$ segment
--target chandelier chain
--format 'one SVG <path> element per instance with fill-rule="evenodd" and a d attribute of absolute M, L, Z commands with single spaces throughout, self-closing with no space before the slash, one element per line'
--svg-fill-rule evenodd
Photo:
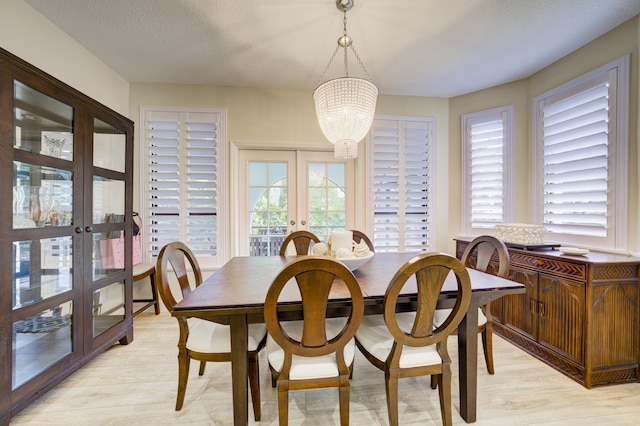
<path fill-rule="evenodd" d="M 358 62 L 360 66 L 364 72 L 368 80 L 371 80 L 371 76 L 369 74 L 362 61 L 354 47 L 352 43 L 351 48 L 351 49 Z M 345 61 L 346 63 L 346 58 Z"/>
<path fill-rule="evenodd" d="M 344 55 L 344 66 L 343 70 L 345 77 L 349 77 L 348 70 L 348 63 L 347 50 L 347 46 L 346 41 L 343 46 L 344 50 L 343 57 Z M 347 27 L 347 10 L 346 7 L 343 11 L 343 38 L 345 41 L 348 40 Z M 352 42 L 349 45 L 353 46 Z"/>
<path fill-rule="evenodd" d="M 334 51 L 334 52 L 324 70 L 318 81 L 318 85 L 323 81 L 330 67 L 340 48 L 339 44 Z"/>
<path fill-rule="evenodd" d="M 364 73 L 367 79 L 371 81 L 371 77 L 356 50 L 353 43 L 349 40 L 348 44 L 341 45 L 339 39 L 338 45 L 325 68 L 318 81 L 318 86 L 323 81 L 329 70 L 341 46 L 344 50 L 343 55 L 343 72 L 345 77 L 349 77 L 348 62 L 348 57 L 347 46 L 350 47 L 353 54 Z M 343 13 L 343 39 L 348 41 L 349 37 L 347 31 L 347 10 L 345 9 Z"/>
<path fill-rule="evenodd" d="M 345 77 L 349 77 L 348 68 L 347 46 L 344 46 L 344 55 L 343 53 L 344 59 L 344 66 L 343 70 Z"/>
<path fill-rule="evenodd" d="M 343 35 L 346 39 L 347 35 L 347 11 L 345 8 L 344 12 L 343 21 Z"/>

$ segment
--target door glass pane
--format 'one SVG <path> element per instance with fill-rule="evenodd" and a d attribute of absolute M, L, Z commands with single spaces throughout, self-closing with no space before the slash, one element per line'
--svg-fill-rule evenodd
<path fill-rule="evenodd" d="M 124 223 L 125 182 L 120 180 L 111 180 L 98 176 L 94 176 L 93 183 L 93 224 L 106 223 Z"/>
<path fill-rule="evenodd" d="M 124 269 L 124 240 L 122 231 L 109 231 L 111 232 L 92 233 L 93 243 L 93 267 L 92 276 L 94 281 L 112 274 L 120 272 Z"/>
<path fill-rule="evenodd" d="M 126 150 L 126 136 L 124 132 L 103 121 L 96 118 L 94 121 L 94 130 L 93 139 L 94 143 L 93 158 L 94 166 L 125 173 Z"/>
<path fill-rule="evenodd" d="M 343 163 L 328 163 L 327 166 L 328 182 L 327 182 L 329 186 L 334 185 L 341 188 L 345 188 L 345 177 L 346 179 L 345 164 Z"/>
<path fill-rule="evenodd" d="M 14 162 L 13 213 L 13 229 L 52 226 L 66 226 L 72 224 L 72 213 L 73 191 L 72 172 L 43 166 L 37 166 L 19 162 Z"/>
<path fill-rule="evenodd" d="M 249 184 L 248 193 L 248 210 L 250 255 L 254 256 L 279 255 L 279 251 L 287 232 L 287 212 L 288 204 L 287 173 L 287 162 L 257 162 L 251 161 L 248 165 L 248 180 Z"/>
<path fill-rule="evenodd" d="M 13 323 L 12 332 L 12 389 L 15 389 L 45 370 L 58 361 L 72 352 L 72 302 L 70 301 L 53 308 L 45 310 L 35 315 Z"/>
<path fill-rule="evenodd" d="M 73 122 L 74 108 L 48 96 L 18 81 L 14 81 L 15 98 L 14 107 L 14 118 L 15 134 L 14 147 L 20 149 L 53 157 L 69 160 L 73 160 Z"/>
<path fill-rule="evenodd" d="M 124 283 L 118 282 L 97 290 L 93 294 L 93 336 L 95 337 L 101 334 L 121 321 L 125 319 L 124 302 Z"/>
<path fill-rule="evenodd" d="M 346 190 L 345 184 L 346 178 L 346 169 L 344 163 L 335 163 L 324 162 L 320 163 L 308 163 L 307 169 L 309 226 L 309 230 L 320 238 L 320 240 L 327 241 L 331 234 L 332 230 L 345 229 L 346 223 L 346 202 L 345 198 Z"/>
<path fill-rule="evenodd" d="M 71 236 L 39 240 L 14 241 L 12 245 L 13 285 L 13 308 L 19 308 L 57 295 L 72 289 L 73 241 Z"/>

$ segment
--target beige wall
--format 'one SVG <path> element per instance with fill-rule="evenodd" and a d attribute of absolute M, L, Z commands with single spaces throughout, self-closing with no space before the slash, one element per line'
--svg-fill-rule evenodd
<path fill-rule="evenodd" d="M 272 148 L 297 149 L 331 149 L 329 142 L 324 138 L 317 123 L 311 91 L 222 87 L 183 85 L 149 84 L 132 84 L 130 102 L 131 117 L 138 124 L 141 106 L 227 108 L 227 149 L 231 143 L 256 145 Z M 448 169 L 448 100 L 440 98 L 389 96 L 381 95 L 378 100 L 376 114 L 435 117 L 437 121 L 436 137 L 437 147 L 437 229 L 448 229 L 447 207 L 449 190 L 447 185 Z M 366 148 L 362 148 L 357 163 L 358 176 L 356 226 L 364 227 L 365 204 L 364 183 L 366 160 Z M 440 232 L 437 236 L 436 246 L 438 250 L 446 250 L 448 233 Z M 136 144 L 135 159 L 139 158 L 139 142 L 142 125 L 138 125 L 135 137 Z M 137 175 L 134 182 L 134 200 L 139 200 L 139 181 Z M 228 182 L 236 177 L 229 176 L 230 163 L 226 170 Z M 230 215 L 232 206 L 226 206 L 226 213 Z"/>
<path fill-rule="evenodd" d="M 640 33 L 640 17 L 636 17 L 526 79 L 453 98 L 449 101 L 450 125 L 450 165 L 449 170 L 450 190 L 452 194 L 461 194 L 461 118 L 463 114 L 469 113 L 509 104 L 515 104 L 515 147 L 516 165 L 515 169 L 516 183 L 515 192 L 517 200 L 515 215 L 515 221 L 529 223 L 533 221 L 532 198 L 533 161 L 531 112 L 533 98 L 555 87 L 567 82 L 626 54 L 631 53 L 630 91 L 629 166 L 629 187 L 628 200 L 629 210 L 627 251 L 637 253 L 640 249 L 640 238 L 637 224 L 640 212 L 638 201 L 638 130 L 639 112 L 638 105 L 639 93 L 638 80 Z M 461 235 L 461 196 L 451 198 L 450 202 L 451 220 L 449 230 L 449 239 Z"/>
<path fill-rule="evenodd" d="M 91 97 L 123 115 L 128 117 L 129 97 L 129 83 L 87 50 L 22 0 L 0 0 L 0 47 L 41 69 L 79 91 Z"/>

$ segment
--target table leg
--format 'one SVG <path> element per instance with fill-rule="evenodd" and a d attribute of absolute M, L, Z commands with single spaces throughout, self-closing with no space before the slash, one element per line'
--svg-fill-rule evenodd
<path fill-rule="evenodd" d="M 477 384 L 478 323 L 478 305 L 473 296 L 467 313 L 458 327 L 459 380 L 460 392 L 460 410 L 462 418 L 468 423 L 476 422 Z"/>
<path fill-rule="evenodd" d="M 234 425 L 239 426 L 244 426 L 248 424 L 248 390 L 247 386 L 248 370 L 248 361 L 247 357 L 248 341 L 248 327 L 246 315 L 231 315 L 230 320 L 231 348 L 232 380 Z"/>

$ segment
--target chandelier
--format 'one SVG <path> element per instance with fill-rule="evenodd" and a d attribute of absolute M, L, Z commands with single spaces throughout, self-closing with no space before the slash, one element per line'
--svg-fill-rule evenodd
<path fill-rule="evenodd" d="M 352 159 L 358 157 L 358 147 L 357 143 L 365 137 L 371 126 L 373 120 L 378 92 L 354 47 L 352 39 L 347 34 L 347 23 L 346 12 L 353 7 L 353 0 L 336 0 L 336 7 L 344 13 L 343 24 L 343 35 L 338 39 L 336 48 L 320 79 L 322 81 L 338 52 L 343 48 L 344 77 L 329 80 L 319 85 L 315 90 L 313 95 L 317 117 L 321 129 L 326 138 L 334 145 L 334 157 L 341 159 Z M 349 76 L 347 55 L 349 47 L 364 72 L 367 79 L 353 77 Z"/>

